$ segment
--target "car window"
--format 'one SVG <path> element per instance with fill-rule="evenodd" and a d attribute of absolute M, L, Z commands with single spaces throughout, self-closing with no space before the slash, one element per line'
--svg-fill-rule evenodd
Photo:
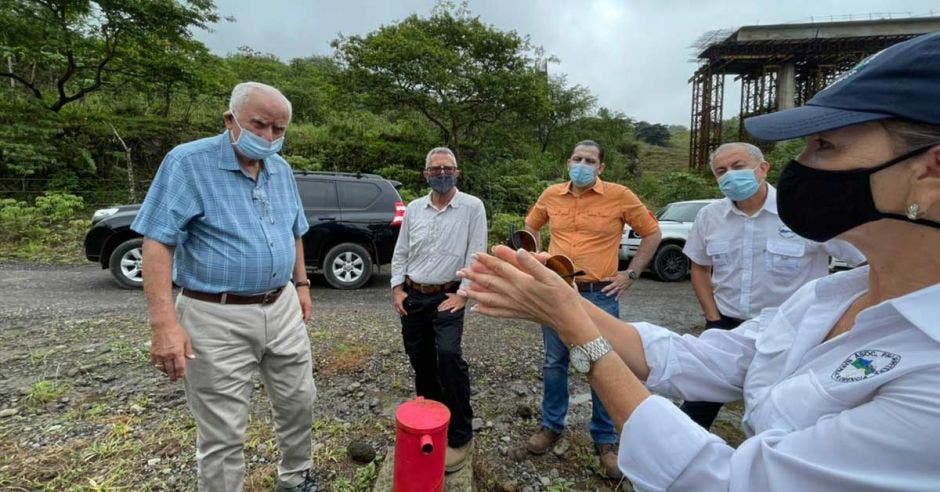
<path fill-rule="evenodd" d="M 304 208 L 311 209 L 338 209 L 337 191 L 333 181 L 329 181 L 305 179 L 301 179 L 297 181 L 299 191 Z"/>
<path fill-rule="evenodd" d="M 367 209 L 376 201 L 381 193 L 381 189 L 377 184 L 369 182 L 345 182 L 338 182 L 340 202 L 343 209 Z"/>
<path fill-rule="evenodd" d="M 658 220 L 663 220 L 681 222 L 693 222 L 699 210 L 709 203 L 707 202 L 676 202 L 668 205 L 657 214 Z"/>

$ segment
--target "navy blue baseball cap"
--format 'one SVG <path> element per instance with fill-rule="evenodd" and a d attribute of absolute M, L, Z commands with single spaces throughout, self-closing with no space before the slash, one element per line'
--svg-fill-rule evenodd
<path fill-rule="evenodd" d="M 917 37 L 891 46 L 867 58 L 817 94 L 803 106 L 745 119 L 745 127 L 751 135 L 761 140 L 774 141 L 790 139 L 862 123 L 893 118 L 936 125 L 940 125 L 940 31 Z"/>

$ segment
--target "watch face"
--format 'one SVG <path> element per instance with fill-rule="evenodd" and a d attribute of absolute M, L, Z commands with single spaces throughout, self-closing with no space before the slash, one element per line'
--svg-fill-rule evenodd
<path fill-rule="evenodd" d="M 591 364 L 588 355 L 582 347 L 579 346 L 572 349 L 569 354 L 570 361 L 576 370 L 582 373 L 586 373 L 590 370 Z"/>

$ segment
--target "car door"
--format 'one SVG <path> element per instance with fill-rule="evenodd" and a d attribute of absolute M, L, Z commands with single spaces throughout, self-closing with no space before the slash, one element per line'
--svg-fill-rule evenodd
<path fill-rule="evenodd" d="M 297 180 L 298 188 L 306 217 L 310 227 L 309 231 L 303 237 L 305 259 L 308 265 L 319 267 L 319 259 L 323 258 L 329 237 L 337 232 L 340 213 L 337 191 L 335 181 L 331 179 L 320 179 L 309 177 L 301 177 Z"/>

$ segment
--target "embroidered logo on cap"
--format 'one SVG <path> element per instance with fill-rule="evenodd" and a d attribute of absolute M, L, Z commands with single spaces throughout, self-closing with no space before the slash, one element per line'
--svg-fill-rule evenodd
<path fill-rule="evenodd" d="M 863 380 L 888 371 L 894 368 L 899 362 L 901 358 L 899 355 L 893 353 L 880 350 L 863 350 L 854 353 L 843 362 L 839 366 L 832 374 L 833 379 L 840 382 L 854 382 Z"/>

